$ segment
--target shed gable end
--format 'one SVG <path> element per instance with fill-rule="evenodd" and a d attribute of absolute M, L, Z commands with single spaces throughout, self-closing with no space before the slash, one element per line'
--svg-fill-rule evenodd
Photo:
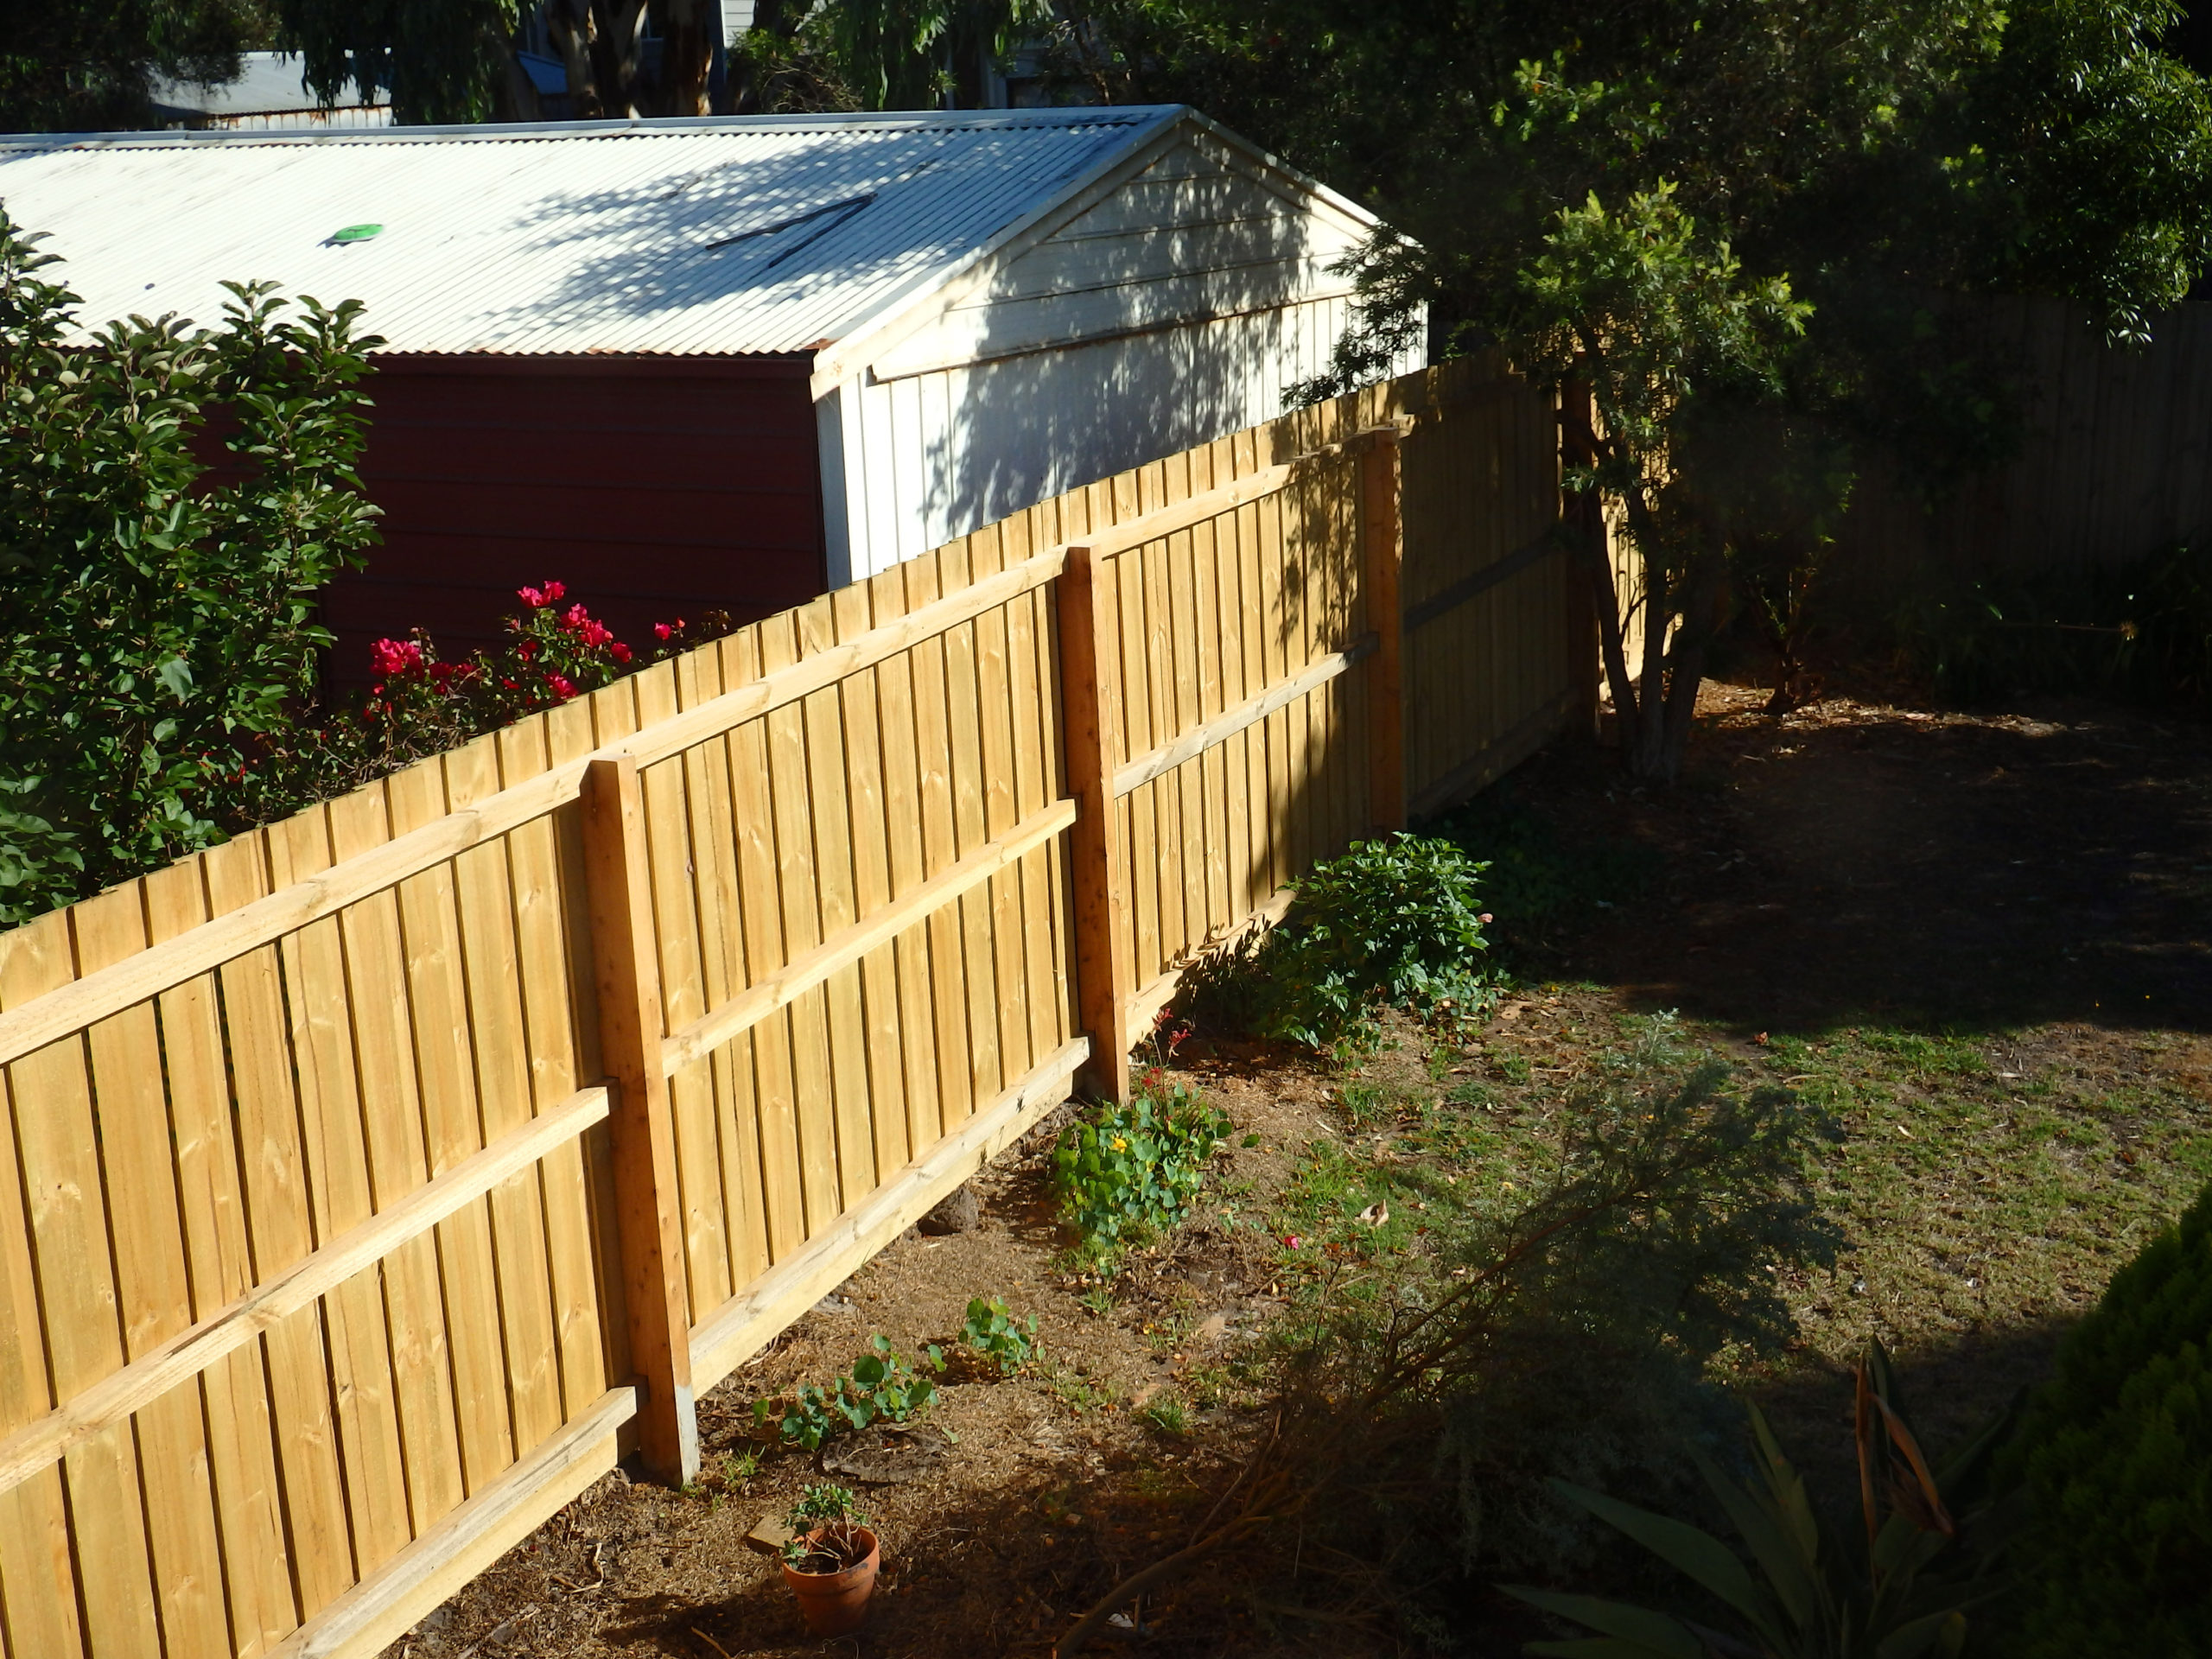
<path fill-rule="evenodd" d="M 909 334 L 871 363 L 879 382 L 1047 349 L 1262 311 L 1350 293 L 1352 279 L 1330 269 L 1363 241 L 1366 227 L 1325 200 L 1285 188 L 1251 162 L 1201 131 L 1186 131 L 1181 141 L 956 299 L 935 321 Z"/>

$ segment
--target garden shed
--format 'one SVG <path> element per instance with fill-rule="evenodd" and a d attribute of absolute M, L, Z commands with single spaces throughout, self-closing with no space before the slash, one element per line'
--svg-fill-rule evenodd
<path fill-rule="evenodd" d="M 448 649 L 484 638 L 521 583 L 558 577 L 632 637 L 653 620 L 719 605 L 743 620 L 793 606 L 1076 486 L 1249 427 L 1281 412 L 1286 387 L 1322 369 L 1351 318 L 1351 280 L 1337 266 L 1374 228 L 1370 215 L 1185 106 L 1153 106 L 329 131 L 133 134 L 0 138 L 0 200 L 18 224 L 46 232 L 90 323 L 129 314 L 217 316 L 226 280 L 274 280 L 289 294 L 362 300 L 380 346 L 365 483 L 384 512 L 385 545 L 327 600 L 345 677 L 369 638 L 426 623 Z"/>

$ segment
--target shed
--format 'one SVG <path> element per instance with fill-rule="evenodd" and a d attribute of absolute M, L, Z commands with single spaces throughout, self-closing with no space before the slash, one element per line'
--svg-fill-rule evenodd
<path fill-rule="evenodd" d="M 137 134 L 0 138 L 0 199 L 18 223 L 47 231 L 91 322 L 130 313 L 217 316 L 223 280 L 274 279 L 289 293 L 363 300 L 381 347 L 364 482 L 387 517 L 369 569 L 335 584 L 326 604 L 344 675 L 368 638 L 425 623 L 446 643 L 482 639 L 519 584 L 557 576 L 632 636 L 652 620 L 718 605 L 744 619 L 789 607 L 1071 488 L 1278 415 L 1287 386 L 1323 369 L 1351 317 L 1351 280 L 1334 267 L 1373 230 L 1367 213 L 1182 105 L 998 111 L 671 120 L 362 131 Z"/>

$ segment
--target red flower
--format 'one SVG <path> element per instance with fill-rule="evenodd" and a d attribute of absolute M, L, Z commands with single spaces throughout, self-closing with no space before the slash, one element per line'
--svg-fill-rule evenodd
<path fill-rule="evenodd" d="M 528 662 L 533 660 L 539 648 L 538 643 L 536 639 L 525 638 L 519 642 L 517 647 L 517 654 L 522 661 Z"/>
<path fill-rule="evenodd" d="M 608 648 L 611 656 L 620 664 L 628 664 L 632 659 L 632 652 L 626 645 L 618 640 L 610 642 Z"/>
<path fill-rule="evenodd" d="M 398 641 L 386 638 L 375 640 L 370 649 L 372 673 L 388 679 L 401 677 L 423 666 L 423 648 L 419 640 Z"/>
<path fill-rule="evenodd" d="M 670 625 L 665 623 L 655 623 L 653 626 L 655 634 L 659 640 L 665 641 L 671 639 L 673 630 Z"/>
<path fill-rule="evenodd" d="M 541 609 L 556 603 L 565 595 L 565 585 L 556 581 L 548 581 L 542 588 L 525 587 L 517 590 L 518 594 L 531 609 Z"/>
<path fill-rule="evenodd" d="M 547 672 L 543 677 L 545 683 L 559 700 L 565 702 L 576 696 L 576 686 L 563 676 L 556 672 Z"/>

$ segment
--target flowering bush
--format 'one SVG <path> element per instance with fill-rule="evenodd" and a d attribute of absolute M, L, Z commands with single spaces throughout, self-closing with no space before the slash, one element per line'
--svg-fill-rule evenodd
<path fill-rule="evenodd" d="M 372 684 L 356 708 L 339 712 L 320 726 L 294 728 L 269 740 L 265 756 L 238 783 L 238 816 L 245 822 L 264 821 L 328 797 L 609 683 L 626 673 L 729 631 L 728 613 L 707 612 L 696 626 L 682 620 L 655 626 L 655 644 L 639 653 L 620 640 L 557 580 L 517 589 L 523 609 L 502 620 L 506 639 L 497 652 L 479 652 L 460 662 L 443 660 L 428 631 L 416 627 L 404 639 L 380 639 L 371 645 Z"/>

